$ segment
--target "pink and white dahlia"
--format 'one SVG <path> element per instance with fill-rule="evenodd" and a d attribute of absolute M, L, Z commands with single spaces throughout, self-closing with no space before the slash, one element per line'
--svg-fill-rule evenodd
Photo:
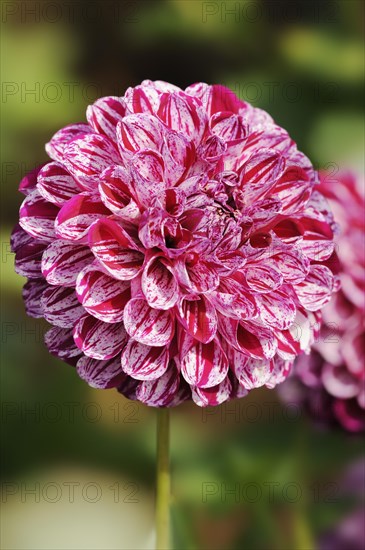
<path fill-rule="evenodd" d="M 95 388 L 117 387 L 122 394 L 152 406 L 173 406 L 191 398 L 198 406 L 216 405 L 231 398 L 244 396 L 249 390 L 264 385 L 271 388 L 285 379 L 297 354 L 310 349 L 318 313 L 338 287 L 329 262 L 334 251 L 332 214 L 317 187 L 317 175 L 307 157 L 299 151 L 287 132 L 275 124 L 270 115 L 244 102 L 223 86 L 198 83 L 183 90 L 162 81 L 144 81 L 141 85 L 128 89 L 123 97 L 104 97 L 87 108 L 87 123 L 73 124 L 58 131 L 45 148 L 52 161 L 26 175 L 19 187 L 26 197 L 20 209 L 20 222 L 12 237 L 17 272 L 29 279 L 23 290 L 28 315 L 43 317 L 53 325 L 45 337 L 49 352 L 75 365 L 79 375 Z"/>
<path fill-rule="evenodd" d="M 365 431 L 365 242 L 365 199 L 364 186 L 350 173 L 343 172 L 336 178 L 325 173 L 321 177 L 320 190 L 328 199 L 341 228 L 341 233 L 338 240 L 337 250 L 341 265 L 341 289 L 330 303 L 323 309 L 323 324 L 318 342 L 313 346 L 312 354 L 308 357 L 302 356 L 295 365 L 296 380 L 301 383 L 296 389 L 300 398 L 320 420 L 335 421 L 350 432 Z"/>

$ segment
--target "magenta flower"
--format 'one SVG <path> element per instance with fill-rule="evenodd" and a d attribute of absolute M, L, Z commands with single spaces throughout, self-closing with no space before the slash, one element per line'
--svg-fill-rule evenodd
<path fill-rule="evenodd" d="M 336 420 L 347 430 L 355 432 L 365 430 L 365 348 L 364 344 L 365 328 L 365 243 L 364 239 L 365 229 L 365 201 L 364 188 L 352 173 L 342 173 L 336 179 L 327 174 L 322 174 L 320 190 L 328 199 L 341 227 L 341 234 L 338 241 L 338 255 L 341 262 L 341 290 L 323 310 L 323 325 L 320 336 L 310 357 L 301 357 L 297 362 L 295 371 L 301 384 L 298 390 L 302 399 L 319 418 L 328 421 Z"/>
<path fill-rule="evenodd" d="M 87 124 L 73 124 L 58 131 L 45 148 L 52 161 L 28 174 L 19 185 L 26 197 L 20 209 L 20 223 L 12 237 L 17 272 L 29 279 L 23 290 L 28 315 L 43 317 L 53 325 L 45 337 L 49 352 L 76 366 L 79 375 L 95 388 L 117 387 L 122 394 L 152 406 L 173 406 L 191 398 L 198 406 L 216 405 L 231 398 L 244 396 L 250 389 L 265 385 L 271 388 L 285 379 L 296 356 L 310 347 L 319 310 L 327 303 L 338 284 L 330 265 L 334 250 L 332 214 L 317 187 L 317 175 L 306 156 L 299 151 L 287 132 L 275 124 L 268 114 L 238 99 L 227 87 L 198 83 L 183 91 L 169 83 L 145 81 L 139 86 L 128 89 L 123 97 L 103 97 L 87 108 Z"/>

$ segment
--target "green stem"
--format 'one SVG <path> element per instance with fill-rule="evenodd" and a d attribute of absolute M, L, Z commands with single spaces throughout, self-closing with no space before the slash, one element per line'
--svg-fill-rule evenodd
<path fill-rule="evenodd" d="M 169 456 L 169 408 L 157 408 L 157 463 L 156 486 L 156 550 L 166 550 L 170 549 L 170 481 Z"/>

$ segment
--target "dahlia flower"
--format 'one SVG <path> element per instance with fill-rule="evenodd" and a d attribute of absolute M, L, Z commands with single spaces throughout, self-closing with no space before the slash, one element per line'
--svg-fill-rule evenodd
<path fill-rule="evenodd" d="M 76 366 L 78 375 L 95 388 L 117 388 L 125 396 L 156 407 L 173 406 L 191 398 L 198 406 L 217 405 L 229 399 L 244 396 L 249 390 L 264 385 L 271 388 L 285 379 L 297 354 L 308 350 L 313 340 L 319 310 L 327 303 L 338 285 L 330 260 L 334 252 L 332 213 L 317 187 L 318 176 L 307 157 L 299 151 L 287 132 L 274 123 L 269 114 L 240 100 L 224 86 L 197 83 L 184 90 L 162 81 L 144 81 L 141 85 L 128 89 L 123 97 L 103 97 L 87 108 L 87 123 L 72 124 L 58 131 L 45 147 L 51 161 L 28 174 L 19 185 L 26 197 L 20 208 L 20 221 L 12 236 L 17 272 L 29 279 L 23 290 L 27 314 L 44 318 L 53 326 L 44 338 L 50 353 Z"/>
<path fill-rule="evenodd" d="M 312 354 L 308 357 L 301 357 L 296 364 L 293 390 L 297 393 L 299 399 L 321 420 L 331 422 L 335 421 L 347 430 L 357 432 L 365 429 L 365 355 L 364 346 L 365 324 L 365 217 L 365 199 L 364 186 L 351 173 L 343 172 L 336 178 L 325 173 L 321 175 L 320 190 L 328 199 L 341 229 L 337 249 L 340 265 L 341 290 L 323 310 L 323 324 L 318 341 L 313 347 Z"/>

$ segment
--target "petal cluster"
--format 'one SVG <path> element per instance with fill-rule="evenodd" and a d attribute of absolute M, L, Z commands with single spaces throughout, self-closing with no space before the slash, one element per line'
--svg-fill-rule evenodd
<path fill-rule="evenodd" d="M 103 97 L 87 108 L 87 124 L 74 124 L 59 130 L 45 147 L 51 161 L 24 177 L 19 188 L 26 195 L 12 239 L 17 272 L 29 279 L 23 290 L 28 315 L 46 318 L 53 326 L 45 337 L 49 351 L 76 366 L 78 374 L 95 388 L 115 387 L 126 396 L 153 406 L 173 406 L 191 398 L 198 406 L 217 405 L 229 399 L 244 396 L 249 390 L 264 385 L 271 388 L 285 379 L 297 355 L 310 349 L 319 312 L 339 285 L 333 270 L 335 224 L 327 203 L 318 189 L 318 174 L 284 129 L 278 127 L 267 113 L 240 100 L 224 86 L 197 83 L 184 90 L 162 81 L 144 81 L 141 85 L 128 89 L 123 97 Z"/>
<path fill-rule="evenodd" d="M 321 174 L 320 190 L 328 198 L 332 209 L 341 225 L 341 230 L 336 247 L 340 263 L 341 289 L 323 311 L 323 323 L 320 334 L 310 356 L 299 358 L 296 365 L 294 383 L 299 383 L 299 397 L 320 420 L 328 422 L 335 421 L 348 431 L 356 432 L 365 430 L 365 270 L 365 196 L 363 183 L 351 173 L 343 172 L 334 177 L 328 173 Z"/>

